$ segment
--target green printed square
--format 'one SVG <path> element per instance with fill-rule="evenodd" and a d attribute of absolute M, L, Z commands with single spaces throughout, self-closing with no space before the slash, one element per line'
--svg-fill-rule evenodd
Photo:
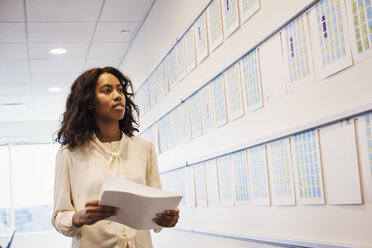
<path fill-rule="evenodd" d="M 367 36 L 366 38 L 363 39 L 364 43 L 363 41 L 365 49 L 368 50 L 370 47 L 369 41 Z"/>

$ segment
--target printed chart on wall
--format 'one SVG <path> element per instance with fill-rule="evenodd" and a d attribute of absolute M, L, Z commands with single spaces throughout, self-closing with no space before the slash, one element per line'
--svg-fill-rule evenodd
<path fill-rule="evenodd" d="M 287 25 L 281 33 L 282 37 L 282 43 L 284 63 L 286 68 L 286 77 L 287 87 L 289 91 L 292 91 L 302 87 L 309 83 L 313 82 L 313 71 L 311 49 L 310 44 L 309 29 L 307 19 L 307 13 L 303 14 Z"/>
<path fill-rule="evenodd" d="M 186 189 L 185 182 L 186 184 L 185 177 L 186 177 L 185 172 L 185 168 L 180 168 L 175 171 L 176 173 L 177 188 L 176 193 L 183 195 L 183 196 L 179 204 L 180 206 L 184 206 L 186 202 L 185 197 L 186 193 Z"/>
<path fill-rule="evenodd" d="M 144 105 L 144 113 L 147 113 L 149 111 L 150 107 L 150 102 L 149 85 L 148 80 L 146 80 L 143 86 Z"/>
<path fill-rule="evenodd" d="M 156 97 L 158 103 L 162 97 L 164 93 L 162 87 L 162 76 L 161 65 L 158 65 L 154 71 L 154 79 L 156 82 Z"/>
<path fill-rule="evenodd" d="M 195 45 L 195 41 L 194 36 L 195 38 L 195 33 L 194 29 L 195 27 L 193 24 L 187 32 L 184 39 L 185 39 L 186 60 L 187 73 L 190 73 L 196 66 L 196 56 Z"/>
<path fill-rule="evenodd" d="M 186 75 L 186 70 L 185 51 L 185 39 L 183 38 L 177 43 L 176 48 L 177 66 L 177 77 L 178 81 L 181 81 Z"/>
<path fill-rule="evenodd" d="M 313 8 L 310 12 L 310 25 L 314 37 L 313 42 L 315 48 L 316 56 L 315 64 L 318 68 L 320 78 L 322 79 L 352 65 L 352 61 L 347 25 L 347 19 L 345 6 L 343 0 L 320 0 Z"/>
<path fill-rule="evenodd" d="M 185 101 L 181 106 L 181 110 L 182 128 L 182 136 L 183 142 L 185 142 L 191 140 L 191 127 L 189 105 L 189 101 Z"/>
<path fill-rule="evenodd" d="M 163 118 L 159 120 L 158 124 L 159 136 L 159 145 L 160 153 L 165 152 L 167 149 L 167 134 L 166 136 L 167 131 L 166 126 L 166 119 L 164 116 Z"/>
<path fill-rule="evenodd" d="M 324 204 L 323 181 L 320 159 L 319 141 L 318 132 L 317 130 L 311 130 L 294 135 L 291 139 L 292 159 L 293 162 L 295 178 L 296 192 L 296 198 L 299 204 Z"/>
<path fill-rule="evenodd" d="M 243 87 L 243 94 L 244 104 L 246 112 L 251 112 L 263 106 L 260 75 L 257 48 L 249 53 L 244 57 L 240 60 L 241 70 L 241 80 Z"/>
<path fill-rule="evenodd" d="M 167 148 L 168 150 L 174 148 L 176 144 L 175 143 L 175 139 L 174 134 L 175 130 L 174 123 L 173 111 L 171 112 L 165 116 L 166 122 L 166 130 L 167 144 Z"/>
<path fill-rule="evenodd" d="M 161 63 L 161 73 L 162 91 L 162 95 L 164 95 L 168 93 L 169 85 L 168 65 L 168 57 L 166 57 Z"/>
<path fill-rule="evenodd" d="M 182 127 L 181 108 L 180 106 L 179 106 L 175 108 L 171 113 L 173 117 L 172 118 L 174 123 L 173 128 L 174 135 L 174 139 L 175 147 L 183 142 Z"/>
<path fill-rule="evenodd" d="M 224 29 L 224 33 L 225 39 L 231 35 L 239 26 L 239 20 L 238 9 L 237 0 L 223 0 L 221 5 L 222 9 L 223 25 Z"/>
<path fill-rule="evenodd" d="M 239 7 L 240 13 L 241 23 L 243 23 L 246 21 L 260 9 L 260 4 L 259 0 L 239 0 Z"/>
<path fill-rule="evenodd" d="M 206 187 L 205 172 L 205 168 L 204 163 L 200 163 L 195 165 L 194 166 L 194 173 L 196 193 L 196 206 L 200 207 L 205 206 L 207 206 L 207 198 Z"/>
<path fill-rule="evenodd" d="M 347 0 L 346 3 L 348 19 L 351 41 L 351 45 L 353 56 L 355 62 L 359 62 L 367 58 L 372 56 L 372 8 L 370 0 Z"/>
<path fill-rule="evenodd" d="M 248 177 L 248 172 L 247 159 L 246 150 L 241 151 L 237 152 L 231 154 L 231 160 L 233 171 L 234 196 L 236 204 L 239 205 L 245 205 L 249 203 L 250 199 L 250 191 Z"/>
<path fill-rule="evenodd" d="M 211 95 L 210 88 L 210 84 L 207 84 L 206 86 L 199 91 L 200 99 L 201 116 L 203 133 L 206 133 L 212 129 L 213 129 L 214 125 L 213 111 Z"/>
<path fill-rule="evenodd" d="M 259 50 L 260 67 L 261 75 L 264 104 L 271 103 L 280 99 L 285 96 L 287 92 L 287 88 L 284 75 L 285 75 L 285 71 L 283 61 L 281 39 L 280 34 L 273 35 L 273 37 L 266 41 L 258 48 Z"/>
<path fill-rule="evenodd" d="M 197 61 L 199 65 L 207 56 L 208 54 L 207 28 L 206 21 L 206 16 L 205 12 L 203 12 L 198 19 L 195 24 L 195 28 L 196 46 Z"/>
<path fill-rule="evenodd" d="M 177 77 L 177 65 L 176 50 L 174 47 L 170 52 L 167 57 L 168 57 L 169 79 L 169 89 L 172 89 L 177 83 L 178 82 Z"/>
<path fill-rule="evenodd" d="M 265 145 L 262 145 L 247 149 L 248 157 L 248 164 L 250 180 L 251 195 L 252 201 L 254 205 L 270 205 L 269 190 L 267 170 L 266 156 L 266 152 Z"/>
<path fill-rule="evenodd" d="M 197 92 L 192 96 L 190 98 L 190 107 L 191 123 L 192 137 L 194 138 L 202 134 L 201 114 L 200 103 L 199 92 Z"/>
<path fill-rule="evenodd" d="M 186 206 L 191 207 L 195 207 L 196 205 L 195 189 L 194 170 L 193 166 L 188 166 L 187 165 L 185 174 L 186 180 L 186 193 L 185 191 Z"/>
<path fill-rule="evenodd" d="M 222 20 L 220 8 L 220 1 L 218 0 L 213 0 L 210 4 L 207 9 L 207 15 L 208 31 L 208 35 L 209 47 L 211 52 L 219 45 L 223 42 Z"/>
<path fill-rule="evenodd" d="M 213 107 L 214 113 L 215 126 L 218 127 L 224 125 L 227 121 L 226 105 L 225 98 L 225 94 L 224 83 L 222 75 L 219 75 L 218 77 L 213 80 L 210 84 L 211 84 L 212 96 Z"/>
<path fill-rule="evenodd" d="M 268 159 L 268 166 L 270 174 L 270 183 L 272 202 L 273 205 L 295 205 L 295 195 L 293 177 L 292 163 L 290 149 L 290 145 L 289 140 L 290 139 L 286 138 L 271 142 L 267 145 Z"/>
<path fill-rule="evenodd" d="M 363 178 L 365 194 L 368 202 L 372 202 L 372 114 L 370 113 L 358 117 L 358 136 L 360 155 L 360 160 Z"/>
<path fill-rule="evenodd" d="M 242 116 L 244 114 L 242 96 L 242 92 L 240 80 L 239 63 L 235 63 L 223 73 L 225 83 L 227 108 L 228 118 L 229 122 L 237 118 Z"/>
<path fill-rule="evenodd" d="M 150 108 L 151 108 L 155 105 L 157 101 L 156 96 L 156 82 L 157 82 L 155 78 L 154 79 L 155 74 L 153 72 L 150 76 L 148 81 L 149 85 L 150 104 Z"/>
<path fill-rule="evenodd" d="M 231 160 L 230 155 L 225 155 L 225 156 L 217 158 L 218 175 L 219 183 L 219 189 L 221 201 L 221 205 L 224 206 L 234 206 L 234 197 L 233 193 L 234 191 L 233 178 L 231 164 Z"/>
<path fill-rule="evenodd" d="M 206 162 L 205 163 L 206 183 L 207 196 L 208 202 L 207 206 L 219 206 L 220 204 L 220 200 L 218 182 L 218 177 L 216 161 L 217 160 L 213 159 Z"/>
<path fill-rule="evenodd" d="M 326 182 L 324 189 L 325 193 L 327 196 L 327 204 L 362 204 L 360 177 L 359 173 L 358 156 L 356 141 L 354 120 L 346 120 L 321 128 L 319 132 L 322 158 L 323 172 L 324 181 Z"/>

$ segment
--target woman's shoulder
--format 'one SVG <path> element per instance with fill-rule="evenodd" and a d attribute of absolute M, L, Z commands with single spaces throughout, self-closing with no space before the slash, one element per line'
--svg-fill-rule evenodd
<path fill-rule="evenodd" d="M 132 143 L 137 144 L 135 145 L 147 146 L 151 146 L 152 144 L 152 142 L 151 141 L 138 136 L 132 136 L 130 137 L 129 137 Z"/>

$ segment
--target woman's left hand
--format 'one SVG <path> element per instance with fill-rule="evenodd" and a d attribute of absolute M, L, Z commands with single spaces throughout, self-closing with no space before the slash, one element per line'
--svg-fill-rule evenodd
<path fill-rule="evenodd" d="M 162 213 L 159 213 L 157 214 L 157 218 L 153 219 L 154 222 L 160 226 L 165 227 L 173 227 L 177 224 L 179 217 L 179 209 L 177 208 L 174 210 L 167 210 Z"/>

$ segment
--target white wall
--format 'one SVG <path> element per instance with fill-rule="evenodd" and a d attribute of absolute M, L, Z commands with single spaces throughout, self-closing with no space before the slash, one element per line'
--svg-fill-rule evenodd
<path fill-rule="evenodd" d="M 260 110 L 245 116 L 226 125 L 159 155 L 160 171 L 182 163 L 207 157 L 214 153 L 249 144 L 266 137 L 292 130 L 344 112 L 352 113 L 353 109 L 371 106 L 371 95 L 372 89 L 371 78 L 372 58 L 357 64 L 323 80 L 316 78 L 310 86 L 287 95 L 279 101 L 265 106 Z M 371 247 L 372 241 L 372 221 L 372 206 L 363 195 L 364 204 L 339 206 L 326 205 L 314 206 L 270 207 L 248 207 L 225 208 L 220 207 L 187 209 L 182 210 L 179 226 L 187 228 L 194 227 L 212 230 L 233 230 L 259 236 L 276 237 L 326 243 L 334 243 L 359 247 Z M 181 82 L 180 82 L 141 119 L 141 129 L 145 129 L 169 111 L 217 74 L 221 72 L 236 59 L 243 55 L 260 39 L 311 1 L 307 0 L 294 1 L 290 0 L 275 1 L 271 0 L 261 0 L 261 10 L 242 26 Z M 143 82 L 175 43 L 175 38 L 182 34 L 209 1 L 183 1 L 161 0 L 156 2 L 120 69 L 132 78 L 137 86 Z M 154 241 L 157 247 L 187 247 L 204 240 L 209 247 L 240 247 L 232 240 L 201 236 L 196 234 L 173 231 L 168 231 L 158 237 L 154 236 Z M 204 247 L 207 245 L 196 245 L 196 247 Z M 244 129 L 244 136 L 240 131 Z"/>

